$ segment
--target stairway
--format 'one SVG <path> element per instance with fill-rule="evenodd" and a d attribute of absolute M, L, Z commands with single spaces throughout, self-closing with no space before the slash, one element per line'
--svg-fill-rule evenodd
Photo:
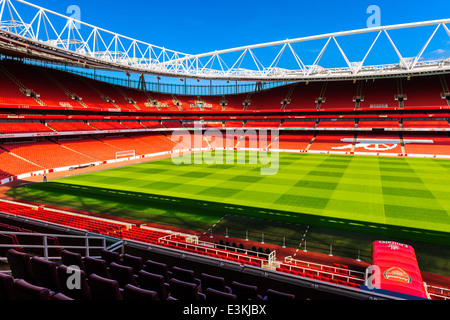
<path fill-rule="evenodd" d="M 5 68 L 0 64 L 0 70 L 11 79 L 14 83 L 18 85 L 21 89 L 20 91 L 25 95 L 26 95 L 26 93 L 29 89 L 27 88 L 16 78 Z M 34 95 L 29 96 L 33 99 L 40 105 L 42 106 L 46 106 L 47 105 L 36 96 L 37 93 L 33 91 Z"/>

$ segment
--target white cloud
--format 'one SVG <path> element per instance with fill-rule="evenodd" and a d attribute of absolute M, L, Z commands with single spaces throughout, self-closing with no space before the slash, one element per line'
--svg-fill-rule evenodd
<path fill-rule="evenodd" d="M 446 50 L 442 49 L 438 49 L 432 52 L 434 54 L 442 54 L 446 52 Z"/>

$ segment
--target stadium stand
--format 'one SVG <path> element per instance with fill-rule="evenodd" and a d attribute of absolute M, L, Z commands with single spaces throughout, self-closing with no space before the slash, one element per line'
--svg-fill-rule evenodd
<path fill-rule="evenodd" d="M 20 122 L 14 123 L 15 122 L 11 123 L 0 123 L 0 133 L 3 134 L 26 133 L 36 133 L 49 132 L 53 132 L 53 130 L 47 126 L 44 125 L 40 123 L 34 122 L 25 123 L 27 122 L 18 123 Z"/>
<path fill-rule="evenodd" d="M 16 105 L 39 106 L 40 104 L 33 98 L 25 93 L 24 92 L 22 87 L 18 84 L 14 82 L 11 77 L 7 72 L 0 63 L 0 103 L 7 105 L 9 104 Z"/>
<path fill-rule="evenodd" d="M 247 94 L 237 94 L 233 95 L 227 95 L 224 100 L 225 102 L 225 111 L 242 111 L 244 110 L 245 102 L 247 99 Z"/>
<path fill-rule="evenodd" d="M 331 82 L 327 82 L 326 85 L 324 95 L 324 100 L 320 107 L 325 110 L 332 109 L 352 109 L 356 107 L 356 101 L 353 100 L 358 94 L 358 86 L 359 82 L 341 81 L 335 81 Z"/>
<path fill-rule="evenodd" d="M 448 104 L 441 94 L 447 90 L 442 84 L 444 77 L 389 79 L 300 83 L 251 93 L 216 96 L 185 96 L 150 92 L 99 82 L 66 72 L 14 62 L 1 62 L 0 67 L 0 98 L 2 122 L 0 126 L 0 179 L 31 172 L 115 159 L 117 151 L 133 150 L 139 155 L 171 152 L 177 148 L 192 148 L 193 136 L 181 143 L 170 129 L 192 129 L 196 121 L 206 128 L 226 129 L 241 128 L 234 136 L 220 138 L 221 146 L 235 148 L 274 148 L 299 152 L 349 152 L 420 156 L 450 155 L 450 147 L 448 114 L 438 108 Z M 253 299 L 292 299 L 294 295 L 268 288 L 266 283 L 255 286 L 255 281 L 241 284 L 241 278 L 208 276 L 189 265 L 176 265 L 173 260 L 153 261 L 165 266 L 166 273 L 155 277 L 156 267 L 143 256 L 144 264 L 139 268 L 133 268 L 133 278 L 122 254 L 119 260 L 106 262 L 106 258 L 83 259 L 92 263 L 98 262 L 108 269 L 101 278 L 92 277 L 90 271 L 85 273 L 86 289 L 74 295 L 40 279 L 31 279 L 28 284 L 2 276 L 4 283 L 17 283 L 17 292 L 36 292 L 37 299 L 99 299 L 98 290 L 105 290 L 111 299 L 179 299 L 191 294 L 194 299 L 207 299 L 220 296 L 224 299 L 243 299 L 239 289 L 251 289 Z M 235 263 L 239 266 L 261 268 L 267 265 L 267 258 L 217 245 L 189 242 L 185 236 L 175 235 L 170 232 L 114 222 L 78 214 L 70 214 L 48 210 L 44 207 L 33 208 L 0 201 L 0 211 L 31 219 L 114 238 L 161 246 L 168 250 Z M 353 289 L 360 289 L 364 279 L 363 275 L 343 266 L 314 264 L 290 258 L 277 263 L 276 271 L 282 274 Z M 256 128 L 281 128 L 277 138 L 263 141 L 257 131 L 244 131 Z M 192 280 L 172 278 L 176 267 L 196 272 Z M 55 274 L 55 267 L 37 257 L 32 260 L 35 268 L 46 268 Z M 2 236 L 3 242 L 19 246 L 24 237 Z M 201 139 L 201 148 L 214 146 L 213 136 Z M 32 90 L 38 95 L 33 99 L 19 91 L 25 87 Z M 59 275 L 63 273 L 65 265 L 59 265 L 56 270 Z M 407 113 L 401 108 L 416 108 L 413 113 Z M 218 284 L 206 286 L 214 277 Z M 359 112 L 358 108 L 366 109 L 367 114 Z M 383 116 L 374 110 L 383 109 Z M 91 131 L 87 135 L 79 131 Z"/>
<path fill-rule="evenodd" d="M 362 129 L 382 129 L 386 128 L 399 129 L 400 125 L 399 121 L 397 120 L 376 120 L 372 121 L 370 120 L 360 119 L 357 124 L 357 128 Z"/>
<path fill-rule="evenodd" d="M 371 133 L 361 132 L 357 134 L 355 145 L 355 152 L 370 153 L 381 153 L 402 154 L 402 144 L 398 133 Z"/>
<path fill-rule="evenodd" d="M 312 110 L 317 109 L 318 105 L 318 99 L 322 97 L 323 89 L 323 83 L 319 82 L 309 82 L 304 83 L 299 83 L 293 87 L 293 90 L 290 97 L 290 102 L 286 105 L 285 110 L 302 109 L 308 110 Z"/>
<path fill-rule="evenodd" d="M 73 102 L 65 92 L 65 91 L 56 84 L 43 72 L 41 68 L 27 65 L 17 61 L 7 61 L 2 63 L 3 68 L 20 83 L 24 87 L 36 93 L 40 101 L 42 101 L 46 106 L 51 108 L 65 105 L 70 106 Z"/>
<path fill-rule="evenodd" d="M 24 173 L 37 171 L 42 170 L 42 167 L 29 161 L 15 155 L 8 151 L 0 144 L 0 164 L 1 162 L 0 176 L 6 177 L 13 176 L 17 176 Z"/>
<path fill-rule="evenodd" d="M 324 151 L 344 151 L 348 152 L 352 151 L 352 147 L 354 136 L 354 134 L 344 133 L 336 133 L 324 131 L 325 132 L 318 132 L 313 141 L 309 149 L 307 150 Z"/>
<path fill-rule="evenodd" d="M 123 149 L 106 144 L 101 141 L 97 139 L 91 138 L 80 138 L 82 139 L 66 140 L 58 140 L 58 143 L 62 146 L 72 151 L 75 151 L 77 154 L 88 155 L 92 160 L 84 163 L 88 163 L 93 161 L 92 159 L 99 160 L 106 160 L 115 159 L 116 152 L 120 151 L 124 151 Z"/>
<path fill-rule="evenodd" d="M 280 126 L 280 122 L 276 121 L 246 121 L 244 127 L 249 128 L 277 128 Z"/>
<path fill-rule="evenodd" d="M 118 109 L 117 107 L 103 99 L 99 93 L 85 82 L 83 77 L 73 74 L 65 73 L 65 72 L 53 69 L 47 69 L 46 71 L 53 79 L 68 92 L 72 95 L 76 96 L 78 104 L 86 108 L 111 109 Z"/>
<path fill-rule="evenodd" d="M 156 100 L 158 108 L 158 109 L 165 112 L 180 111 L 180 108 L 176 105 L 176 101 L 178 101 L 172 95 L 168 94 L 164 94 L 153 92 L 152 92 L 148 95 L 152 98 L 150 99 Z"/>
<path fill-rule="evenodd" d="M 126 121 L 128 122 L 122 122 L 121 124 L 127 128 L 134 129 L 145 129 L 146 127 L 141 124 L 142 123 L 136 122 Z"/>
<path fill-rule="evenodd" d="M 279 149 L 284 150 L 306 150 L 308 147 L 314 135 L 311 133 L 296 133 L 282 132 L 277 139 L 279 145 Z"/>
<path fill-rule="evenodd" d="M 41 167 L 49 169 L 63 167 L 78 164 L 92 163 L 94 159 L 86 155 L 83 155 L 63 147 L 60 144 L 49 141 L 39 141 L 41 142 L 27 143 L 4 144 L 3 148 Z"/>
<path fill-rule="evenodd" d="M 447 106 L 447 102 L 442 98 L 441 93 L 444 93 L 443 88 L 441 84 L 441 80 L 439 76 L 431 76 L 425 81 L 416 77 L 412 77 L 408 79 L 401 79 L 402 90 L 407 99 L 403 102 L 405 107 L 430 107 Z"/>
<path fill-rule="evenodd" d="M 222 101 L 223 97 L 221 96 L 203 96 L 202 95 L 201 100 L 204 101 L 204 106 L 203 110 L 212 111 L 221 111 L 223 110 Z"/>
<path fill-rule="evenodd" d="M 399 106 L 398 100 L 397 102 L 394 97 L 398 96 L 398 87 L 396 79 L 379 79 L 375 80 L 367 80 L 362 82 L 361 97 L 360 108 L 368 109 L 373 108 L 392 108 Z"/>
<path fill-rule="evenodd" d="M 97 129 L 93 127 L 86 123 L 82 122 L 48 122 L 47 125 L 54 130 L 60 132 L 65 132 L 86 131 L 93 131 Z"/>
<path fill-rule="evenodd" d="M 115 85 L 109 84 L 104 82 L 88 79 L 84 79 L 88 85 L 107 101 L 120 109 L 124 111 L 130 110 L 135 111 L 138 109 L 127 99 L 128 97 L 123 94 L 119 91 Z"/>
<path fill-rule="evenodd" d="M 319 121 L 317 128 L 329 128 L 348 129 L 350 130 L 355 128 L 355 121 L 340 121 L 336 119 L 334 119 L 330 121 L 324 120 Z"/>
<path fill-rule="evenodd" d="M 98 130 L 122 130 L 127 129 L 127 127 L 117 122 L 91 122 L 88 124 Z"/>
<path fill-rule="evenodd" d="M 436 133 L 431 132 L 423 133 L 404 133 L 403 138 L 405 149 L 407 154 L 434 155 L 450 155 L 450 142 L 448 134 L 436 132 Z"/>
<path fill-rule="evenodd" d="M 423 121 L 416 120 L 404 119 L 402 122 L 404 130 L 405 129 L 423 129 L 427 130 L 440 129 L 444 129 L 449 130 L 450 128 L 449 122 L 446 120 L 430 120 L 426 121 L 422 120 Z"/>
<path fill-rule="evenodd" d="M 284 102 L 287 98 L 289 93 L 290 87 L 286 86 L 276 88 L 254 93 L 250 95 L 250 102 L 248 105 L 246 110 L 280 110 L 283 106 Z"/>
<path fill-rule="evenodd" d="M 299 121 L 287 120 L 283 122 L 280 127 L 283 128 L 303 128 L 314 129 L 316 126 L 316 121 Z"/>

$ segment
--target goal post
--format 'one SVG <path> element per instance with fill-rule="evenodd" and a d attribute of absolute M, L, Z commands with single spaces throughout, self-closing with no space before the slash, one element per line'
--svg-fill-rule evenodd
<path fill-rule="evenodd" d="M 124 160 L 130 158 L 135 157 L 136 153 L 135 154 L 135 150 L 129 150 L 125 151 L 119 151 L 115 153 L 115 159 L 116 161 L 120 160 Z"/>

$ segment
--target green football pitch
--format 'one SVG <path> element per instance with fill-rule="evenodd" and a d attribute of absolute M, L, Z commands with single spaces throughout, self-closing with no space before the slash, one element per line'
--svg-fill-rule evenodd
<path fill-rule="evenodd" d="M 338 230 L 391 238 L 412 240 L 450 246 L 450 161 L 442 159 L 424 159 L 314 154 L 271 154 L 272 164 L 262 164 L 257 152 L 237 152 L 231 161 L 217 154 L 204 153 L 204 159 L 217 160 L 209 164 L 174 164 L 171 158 L 53 180 L 46 183 L 37 183 L 12 189 L 9 194 L 20 198 L 84 210 L 202 231 L 230 216 L 245 218 L 243 228 L 252 229 L 252 221 L 259 221 L 273 226 L 275 222 L 296 225 L 311 226 L 325 230 Z M 276 174 L 262 175 L 261 168 L 276 167 Z M 243 163 L 237 163 L 238 157 Z M 202 156 L 198 154 L 190 158 Z"/>

